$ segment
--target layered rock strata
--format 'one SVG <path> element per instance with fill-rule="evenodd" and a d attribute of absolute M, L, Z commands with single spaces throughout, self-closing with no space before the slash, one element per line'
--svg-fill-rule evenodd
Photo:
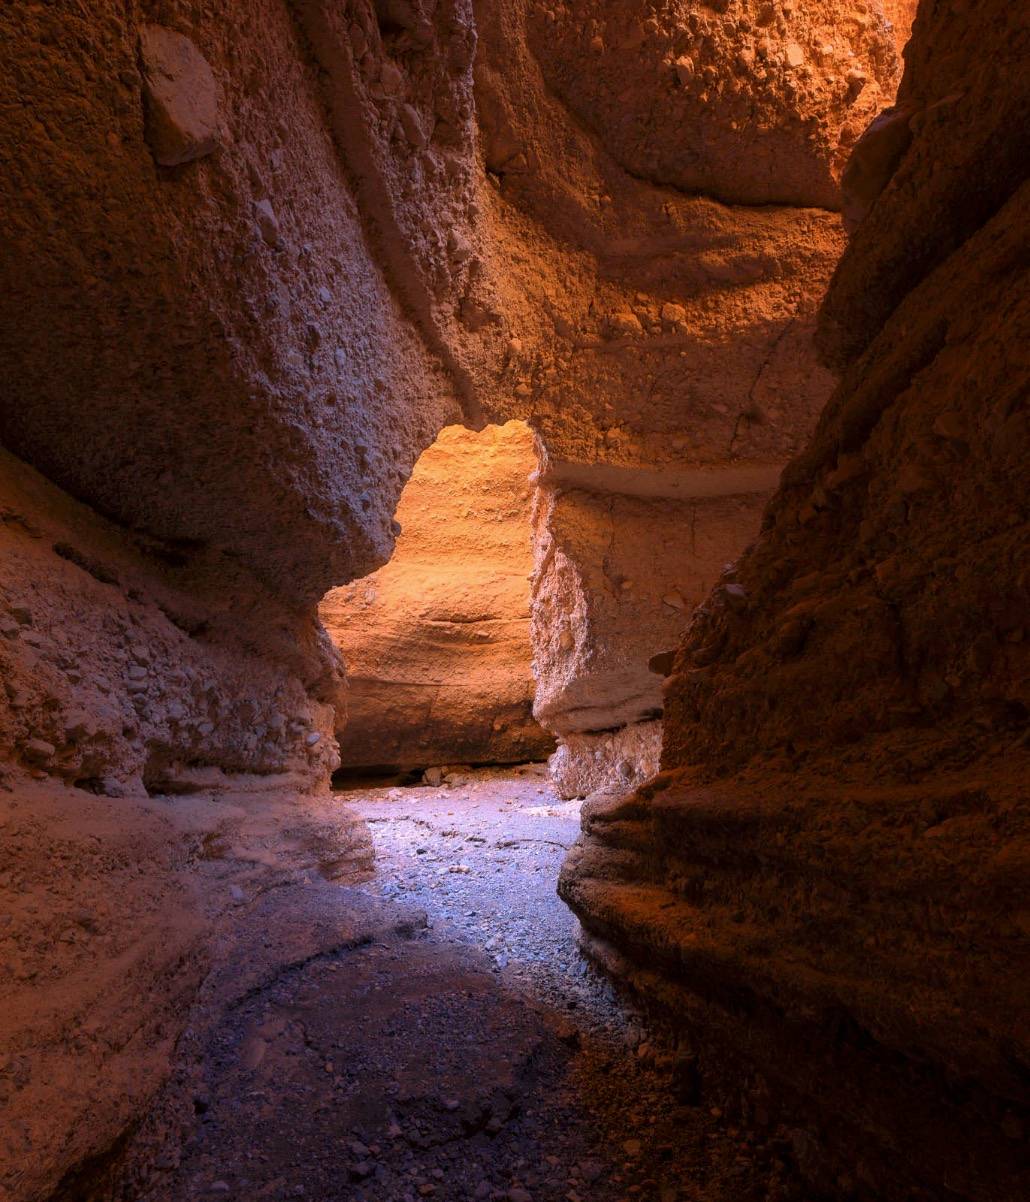
<path fill-rule="evenodd" d="M 457 762 L 501 763 L 543 758 L 553 749 L 553 739 L 534 721 L 529 608 L 531 475 L 536 465 L 532 433 L 520 422 L 478 432 L 448 426 L 422 455 L 402 495 L 396 515 L 401 527 L 393 559 L 378 572 L 327 594 L 320 607 L 321 619 L 347 664 L 347 685 L 335 712 L 343 767 L 421 767 Z"/>
<path fill-rule="evenodd" d="M 1024 986 L 1030 971 L 1026 917 L 1030 860 L 1026 725 L 1030 704 L 1027 638 L 1028 500 L 1025 475 L 1030 307 L 1025 255 L 1027 138 L 1014 112 L 1026 104 L 1028 32 L 1021 14 L 1000 3 L 972 24 L 965 5 L 922 5 L 897 103 L 911 136 L 855 231 L 821 313 L 821 342 L 843 377 L 806 451 L 789 466 L 755 543 L 694 616 L 667 688 L 663 774 L 636 793 L 591 806 L 560 885 L 602 959 L 679 1017 L 715 1092 L 759 1124 L 783 1122 L 793 1154 L 816 1187 L 850 1197 L 1012 1200 L 1026 1196 L 1030 1047 Z"/>
<path fill-rule="evenodd" d="M 541 723 L 558 734 L 562 744 L 550 765 L 558 793 L 570 797 L 600 790 L 619 790 L 648 778 L 657 770 L 663 707 L 662 679 L 648 664 L 658 652 L 677 646 L 692 611 L 719 578 L 727 559 L 756 534 L 765 493 L 673 499 L 571 489 L 564 491 L 544 485 L 536 502 L 533 595 L 534 670 L 538 681 L 534 712 Z M 700 475 L 700 483 L 723 487 L 727 470 Z"/>

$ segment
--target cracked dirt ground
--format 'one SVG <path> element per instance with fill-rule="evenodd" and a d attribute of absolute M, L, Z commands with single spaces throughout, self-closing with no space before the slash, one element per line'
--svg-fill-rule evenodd
<path fill-rule="evenodd" d="M 755 1146 L 698 1095 L 685 1052 L 665 1042 L 580 958 L 574 918 L 554 894 L 559 862 L 578 832 L 579 804 L 555 798 L 539 765 L 456 775 L 440 787 L 350 789 L 337 796 L 369 820 L 376 844 L 376 877 L 355 890 L 319 885 L 268 892 L 251 915 L 256 964 L 279 938 L 282 924 L 303 927 L 312 955 L 257 981 L 234 980 L 234 1003 L 222 1006 L 210 1032 L 197 1031 L 196 1068 L 183 1088 L 192 1095 L 195 1122 L 181 1149 L 164 1154 L 164 1176 L 144 1196 L 169 1202 L 212 1197 L 407 1202 L 418 1199 L 601 1200 L 735 1202 L 796 1196 L 776 1145 Z M 341 905 L 364 916 L 351 922 L 354 938 L 319 941 L 315 927 Z"/>

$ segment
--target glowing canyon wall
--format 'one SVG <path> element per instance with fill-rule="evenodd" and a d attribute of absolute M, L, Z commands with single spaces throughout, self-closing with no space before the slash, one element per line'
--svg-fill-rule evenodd
<path fill-rule="evenodd" d="M 663 773 L 639 791 L 587 807 L 582 842 L 565 865 L 560 890 L 582 919 L 595 955 L 678 1018 L 715 1095 L 750 1121 L 787 1123 L 794 1153 L 814 1188 L 858 1198 L 960 1197 L 995 1202 L 1025 1197 L 1028 1039 L 1025 985 L 1030 969 L 1025 914 L 1030 861 L 1026 727 L 1030 698 L 1027 644 L 1028 438 L 1027 139 L 1018 113 L 1026 102 L 1027 22 L 1010 5 L 990 5 L 974 50 L 963 5 L 923 4 L 916 25 L 896 109 L 858 143 L 846 177 L 860 182 L 861 213 L 820 313 L 819 344 L 841 379 L 810 443 L 790 465 L 763 519 L 761 535 L 693 616 L 666 687 Z"/>
<path fill-rule="evenodd" d="M 506 258 L 507 316 L 514 333 L 505 369 L 514 400 L 539 432 L 542 460 L 534 526 L 533 635 L 537 718 L 560 739 L 552 769 L 560 790 L 569 796 L 646 778 L 656 765 L 662 680 L 647 668 L 651 658 L 674 647 L 694 604 L 757 531 L 762 506 L 829 395 L 832 378 L 817 362 L 810 343 L 815 306 L 841 249 L 839 177 L 849 148 L 871 117 L 892 98 L 899 71 L 893 32 L 875 4 L 859 19 L 842 5 L 807 5 L 783 14 L 770 5 L 656 4 L 642 20 L 636 4 L 481 5 L 476 80 L 482 146 L 491 190 L 492 247 Z"/>
<path fill-rule="evenodd" d="M 553 749 L 553 741 L 532 718 L 534 687 L 530 641 L 530 538 L 531 476 L 536 467 L 532 433 L 520 422 L 476 432 L 447 426 L 419 460 L 401 498 L 396 517 L 401 527 L 392 561 L 372 575 L 330 592 L 319 607 L 322 621 L 344 658 L 348 675 L 335 707 L 341 759 L 345 768 L 372 767 L 416 768 L 459 763 L 500 763 L 542 759 Z"/>

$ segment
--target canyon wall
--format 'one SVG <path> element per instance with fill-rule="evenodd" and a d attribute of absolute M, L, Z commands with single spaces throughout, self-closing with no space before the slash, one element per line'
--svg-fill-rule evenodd
<path fill-rule="evenodd" d="M 477 417 L 457 374 L 424 331 L 396 263 L 383 249 L 359 162 L 342 153 L 326 115 L 325 81 L 295 7 L 274 0 L 249 4 L 103 3 L 87 6 L 4 5 L 0 203 L 6 242 L 0 263 L 0 888 L 2 976 L 0 1192 L 14 1200 L 77 1195 L 77 1173 L 115 1149 L 158 1089 L 218 948 L 265 889 L 347 879 L 371 867 L 369 833 L 323 792 L 338 761 L 333 722 L 343 668 L 315 613 L 327 588 L 376 569 L 392 552 L 394 508 L 415 460 L 445 423 Z M 368 64 L 386 64 L 374 10 L 360 6 L 376 46 Z M 443 58 L 471 97 L 470 64 Z"/>
<path fill-rule="evenodd" d="M 1026 267 L 1028 28 L 1019 11 L 999 2 L 973 11 L 966 5 L 922 4 L 896 107 L 858 142 L 844 178 L 853 234 L 820 313 L 820 345 L 842 377 L 811 441 L 787 469 L 756 541 L 695 613 L 666 688 L 663 773 L 637 792 L 588 806 L 582 841 L 566 863 L 559 889 L 580 916 L 595 954 L 680 1022 L 685 1047 L 712 1096 L 759 1126 L 780 1125 L 786 1146 L 816 1189 L 861 1199 L 941 1198 L 1012 1202 L 1026 1196 L 1030 1048 L 1025 989 L 1030 972 L 1026 902 L 1030 880 L 1027 726 L 1030 698 L 1026 625 L 1029 539 L 1027 482 L 1030 304 Z"/>
<path fill-rule="evenodd" d="M 343 767 L 421 768 L 438 764 L 513 762 L 544 758 L 554 742 L 532 718 L 534 682 L 531 666 L 529 607 L 531 473 L 537 468 L 531 432 L 520 422 L 473 433 L 461 427 L 446 427 L 422 455 L 402 495 L 396 514 L 401 530 L 392 560 L 378 572 L 327 594 L 319 608 L 322 621 L 346 662 L 347 679 L 336 706 L 337 734 Z"/>
<path fill-rule="evenodd" d="M 810 349 L 816 302 L 841 248 L 838 183 L 849 145 L 892 94 L 898 70 L 894 38 L 878 2 L 856 15 L 827 0 L 786 8 L 750 3 L 629 5 L 330 0 L 136 0 L 55 7 L 14 0 L 4 6 L 0 199 L 6 250 L 0 261 L 0 669 L 3 956 L 14 968 L 2 981 L 3 1189 L 17 1202 L 77 1191 L 81 1172 L 115 1150 L 163 1079 L 209 966 L 263 891 L 299 882 L 312 893 L 369 867 L 368 834 L 327 800 L 342 667 L 315 614 L 323 594 L 379 569 L 393 551 L 397 501 L 417 459 L 445 424 L 526 419 L 542 446 L 533 624 L 549 726 L 562 734 L 572 790 L 647 771 L 660 695 L 646 660 L 669 649 L 695 598 L 754 531 L 760 503 L 822 407 L 831 383 Z M 576 613 L 572 648 L 551 640 L 546 605 Z M 644 528 L 672 568 L 653 581 L 636 542 Z M 596 663 L 578 650 L 603 621 L 613 634 Z M 888 238 L 873 283 L 897 268 Z M 631 541 L 604 543 L 612 512 Z"/>
<path fill-rule="evenodd" d="M 831 376 L 817 364 L 811 342 L 815 306 L 841 250 L 839 179 L 848 150 L 872 115 L 891 101 L 899 72 L 893 32 L 878 4 L 858 15 L 836 4 L 810 4 L 779 12 L 771 5 L 656 4 L 644 16 L 636 5 L 522 3 L 480 6 L 476 86 L 492 248 L 505 256 L 505 273 L 497 275 L 512 336 L 503 376 L 517 411 L 533 424 L 542 445 L 541 496 L 536 508 L 533 631 L 538 720 L 560 740 L 552 768 L 561 792 L 572 795 L 647 778 L 655 766 L 662 684 L 647 662 L 675 645 L 693 605 L 752 537 L 783 464 L 798 450 L 830 392 Z"/>

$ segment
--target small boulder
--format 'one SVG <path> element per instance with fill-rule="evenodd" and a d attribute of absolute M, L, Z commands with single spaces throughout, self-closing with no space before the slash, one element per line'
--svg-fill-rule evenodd
<path fill-rule="evenodd" d="M 254 214 L 256 223 L 261 236 L 267 245 L 278 250 L 282 245 L 282 239 L 278 219 L 268 198 L 254 202 Z"/>
<path fill-rule="evenodd" d="M 669 650 L 657 654 L 651 657 L 648 662 L 648 667 L 649 671 L 658 675 L 665 677 L 672 675 L 676 654 L 676 650 Z"/>
<path fill-rule="evenodd" d="M 23 744 L 22 752 L 26 761 L 36 766 L 50 763 L 57 751 L 53 744 L 40 738 L 31 738 Z"/>
<path fill-rule="evenodd" d="M 722 588 L 722 592 L 729 607 L 732 611 L 739 613 L 747 609 L 748 605 L 748 595 L 744 587 L 736 583 L 727 583 Z"/>
<path fill-rule="evenodd" d="M 176 166 L 190 162 L 213 152 L 218 144 L 220 89 L 209 64 L 191 40 L 178 32 L 159 25 L 143 25 L 140 36 L 146 119 L 146 139 L 156 162 L 165 166 Z"/>
<path fill-rule="evenodd" d="M 608 318 L 608 330 L 611 337 L 637 337 L 643 334 L 643 328 L 638 318 L 634 312 L 627 310 L 611 313 Z"/>
<path fill-rule="evenodd" d="M 693 59 L 688 56 L 682 56 L 675 61 L 674 66 L 677 78 L 680 84 L 685 87 L 690 85 L 696 74 L 696 68 Z"/>

